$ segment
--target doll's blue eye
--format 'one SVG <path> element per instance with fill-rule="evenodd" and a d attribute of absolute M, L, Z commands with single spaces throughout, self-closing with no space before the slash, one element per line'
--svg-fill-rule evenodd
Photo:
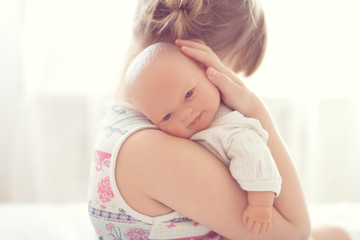
<path fill-rule="evenodd" d="M 172 114 L 167 114 L 167 115 L 163 117 L 164 122 L 165 121 L 169 119 L 170 119 L 171 115 Z"/>
<path fill-rule="evenodd" d="M 191 90 L 190 90 L 186 93 L 185 98 L 190 98 L 192 96 L 193 92 L 192 88 Z"/>

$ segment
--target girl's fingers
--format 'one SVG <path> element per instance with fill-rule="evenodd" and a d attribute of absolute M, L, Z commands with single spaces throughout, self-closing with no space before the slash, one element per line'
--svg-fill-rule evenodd
<path fill-rule="evenodd" d="M 238 82 L 239 82 L 239 80 L 234 72 L 233 72 L 221 63 L 221 62 L 218 58 L 215 53 L 213 53 L 207 46 L 203 46 L 209 49 L 204 49 L 194 48 L 190 46 L 181 46 L 181 51 L 186 55 L 200 62 L 209 68 L 210 67 L 215 68 L 215 69 L 224 73 L 230 77 L 233 81 Z"/>
<path fill-rule="evenodd" d="M 184 49 L 192 49 L 201 52 L 209 52 L 209 50 L 212 51 L 209 48 L 203 41 L 199 40 L 176 40 L 175 43 L 177 45 L 183 50 Z"/>
<path fill-rule="evenodd" d="M 188 40 L 179 40 L 179 39 L 174 42 L 181 48 L 181 51 L 186 55 L 202 63 L 207 67 L 213 67 L 219 70 L 221 70 L 222 64 L 220 60 L 216 54 L 203 42 L 200 40 L 194 40 L 196 41 Z"/>
<path fill-rule="evenodd" d="M 181 51 L 186 55 L 200 62 L 206 66 L 207 68 L 211 67 L 221 72 L 222 72 L 232 79 L 235 83 L 242 84 L 234 72 L 233 72 L 224 65 L 218 57 L 205 43 L 200 40 L 196 39 L 197 40 L 181 40 L 179 39 L 175 41 L 176 44 L 181 47 Z"/>
<path fill-rule="evenodd" d="M 181 49 L 182 52 L 189 57 L 190 57 L 198 61 L 203 64 L 207 67 L 213 67 L 219 70 L 221 63 L 217 58 L 217 56 L 213 55 L 208 52 L 201 49 L 194 48 L 187 46 L 182 46 Z"/>
<path fill-rule="evenodd" d="M 189 40 L 177 39 L 176 41 L 175 39 L 175 44 L 179 46 L 179 47 L 186 46 L 194 48 L 201 49 L 205 50 L 207 46 L 206 46 L 205 42 L 199 39 L 193 39 Z"/>
<path fill-rule="evenodd" d="M 188 46 L 181 46 L 181 50 L 184 54 L 197 60 L 203 63 L 208 62 L 210 60 L 207 53 L 204 51 L 200 49 L 195 48 Z"/>
<path fill-rule="evenodd" d="M 231 92 L 234 87 L 235 87 L 236 83 L 225 74 L 217 71 L 217 70 L 211 67 L 210 67 L 206 70 L 206 74 L 208 78 L 221 92 L 225 94 Z"/>
<path fill-rule="evenodd" d="M 201 40 L 200 39 L 188 40 L 176 39 L 175 44 L 179 46 L 184 54 L 188 56 L 193 58 L 202 63 L 207 67 L 212 67 L 226 74 L 231 78 L 234 80 L 238 78 L 237 77 L 236 74 L 223 65 L 217 55 Z"/>
<path fill-rule="evenodd" d="M 209 67 L 206 71 L 206 75 L 211 82 L 217 87 L 221 90 L 221 88 L 225 88 L 223 87 L 227 86 L 227 77 L 223 74 L 222 74 L 215 69 L 211 67 Z"/>

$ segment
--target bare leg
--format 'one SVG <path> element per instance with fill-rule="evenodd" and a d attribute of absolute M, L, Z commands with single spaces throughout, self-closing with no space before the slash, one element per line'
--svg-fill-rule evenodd
<path fill-rule="evenodd" d="M 317 223 L 319 224 L 314 224 L 311 235 L 312 236 L 311 240 L 351 240 L 351 239 L 348 233 L 342 228 L 338 226 L 329 224 L 323 224 Z M 221 240 L 229 240 L 228 238 L 222 237 Z"/>
<path fill-rule="evenodd" d="M 314 224 L 312 231 L 312 239 L 315 240 L 351 240 L 350 235 L 342 228 L 338 226 L 329 224 L 324 224 L 316 223 L 318 224 Z"/>

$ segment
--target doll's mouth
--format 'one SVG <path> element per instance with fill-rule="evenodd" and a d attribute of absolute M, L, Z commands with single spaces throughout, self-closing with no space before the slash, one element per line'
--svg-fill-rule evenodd
<path fill-rule="evenodd" d="M 191 127 L 198 126 L 200 123 L 202 119 L 202 113 L 200 113 L 191 123 L 190 125 Z"/>

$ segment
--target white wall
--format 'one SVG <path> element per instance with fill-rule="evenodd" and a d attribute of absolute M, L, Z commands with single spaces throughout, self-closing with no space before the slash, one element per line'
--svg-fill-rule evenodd
<path fill-rule="evenodd" d="M 0 2 L 0 111 L 0 201 L 82 201 L 86 199 L 88 171 L 97 129 L 106 100 L 119 78 L 125 54 L 130 40 L 132 15 L 134 2 L 113 0 L 97 1 L 73 0 L 5 0 Z M 358 21 L 359 3 L 355 0 L 333 1 L 318 0 L 314 1 L 275 0 L 263 2 L 268 21 L 269 33 L 268 50 L 261 68 L 254 76 L 245 82 L 264 97 L 293 156 L 303 182 L 307 198 L 312 201 L 360 201 L 359 172 L 360 166 L 360 131 L 359 127 L 360 103 L 357 93 L 360 77 L 357 67 L 360 55 Z"/>
<path fill-rule="evenodd" d="M 12 160 L 13 150 L 13 146 L 12 144 L 16 127 L 12 124 L 16 114 L 16 108 L 14 107 L 17 103 L 20 89 L 21 79 L 21 33 L 20 29 L 21 23 L 21 16 L 19 12 L 21 9 L 21 2 L 17 0 L 11 1 L 0 1 L 0 83 L 0 150 L 1 162 L 0 173 L 0 187 L 1 191 L 0 196 L 0 201 L 8 199 L 9 195 L 8 181 L 9 175 L 9 168 Z"/>

